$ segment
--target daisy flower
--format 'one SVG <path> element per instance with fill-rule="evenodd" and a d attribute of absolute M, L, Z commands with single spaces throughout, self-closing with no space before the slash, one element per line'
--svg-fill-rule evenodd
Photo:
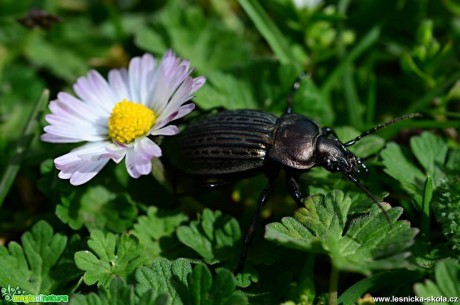
<path fill-rule="evenodd" d="M 59 93 L 56 100 L 49 103 L 50 113 L 45 118 L 49 125 L 44 128 L 45 133 L 41 137 L 42 141 L 54 143 L 74 143 L 83 141 L 87 143 L 54 160 L 60 179 L 70 179 L 71 185 L 80 185 L 90 180 L 111 160 L 118 163 L 126 156 L 126 167 L 130 176 L 134 178 L 149 174 L 152 169 L 151 160 L 162 155 L 161 148 L 148 136 L 171 136 L 178 133 L 178 128 L 168 123 L 191 112 L 194 108 L 194 103 L 187 103 L 195 92 L 206 82 L 204 77 L 191 78 L 190 63 L 175 56 L 174 52 L 168 51 L 159 63 L 150 53 L 130 60 L 128 69 L 113 69 L 109 73 L 107 82 L 98 72 L 92 70 L 84 77 L 79 78 L 73 87 L 77 97 L 64 92 Z"/>

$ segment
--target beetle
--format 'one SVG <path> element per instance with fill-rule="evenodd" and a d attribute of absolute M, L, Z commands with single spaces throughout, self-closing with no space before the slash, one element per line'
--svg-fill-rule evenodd
<path fill-rule="evenodd" d="M 267 176 L 268 182 L 258 200 L 256 213 L 248 229 L 237 270 L 241 271 L 247 255 L 249 245 L 260 213 L 267 201 L 275 180 L 281 170 L 285 171 L 287 189 L 295 201 L 301 206 L 303 197 L 297 181 L 300 175 L 313 167 L 322 167 L 331 172 L 339 172 L 364 192 L 375 203 L 381 208 L 388 220 L 388 217 L 377 199 L 353 176 L 361 170 L 367 171 L 365 164 L 347 148 L 353 145 L 365 137 L 387 126 L 403 120 L 419 117 L 418 113 L 404 115 L 370 129 L 353 139 L 344 143 L 340 141 L 332 128 L 322 127 L 312 119 L 304 115 L 292 113 L 292 105 L 293 97 L 306 73 L 302 73 L 294 83 L 289 96 L 287 108 L 281 118 L 260 110 L 226 110 L 206 116 L 193 123 L 179 135 L 178 142 L 182 169 L 185 173 L 219 180 L 224 182 L 211 182 L 207 185 L 212 188 L 240 178 L 262 172 Z"/>

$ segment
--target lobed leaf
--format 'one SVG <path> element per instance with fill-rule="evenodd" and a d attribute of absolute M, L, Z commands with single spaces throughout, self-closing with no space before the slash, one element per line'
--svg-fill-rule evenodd
<path fill-rule="evenodd" d="M 147 211 L 147 215 L 139 217 L 138 221 L 134 226 L 133 235 L 137 237 L 144 250 L 143 256 L 150 261 L 159 256 L 169 254 L 181 245 L 174 234 L 179 226 L 181 224 L 188 219 L 186 215 L 177 211 L 173 211 L 161 210 L 155 207 L 150 207 Z"/>
<path fill-rule="evenodd" d="M 340 191 L 334 191 L 325 195 L 310 196 L 305 202 L 305 207 L 298 210 L 294 217 L 284 217 L 280 223 L 267 224 L 265 238 L 285 246 L 309 252 L 322 253 L 329 255 L 333 263 L 338 269 L 370 274 L 372 270 L 400 268 L 407 266 L 406 258 L 409 253 L 404 251 L 414 242 L 412 241 L 418 230 L 410 227 L 408 222 L 397 220 L 402 213 L 402 209 L 385 206 L 390 224 L 377 206 L 373 206 L 369 213 L 350 222 L 348 218 L 348 212 L 351 205 L 351 199 L 347 197 Z"/>
<path fill-rule="evenodd" d="M 124 305 L 128 304 L 135 305 L 166 305 L 170 304 L 170 299 L 168 295 L 159 295 L 153 298 L 153 294 L 150 290 L 146 292 L 140 297 L 137 296 L 134 291 L 134 287 L 128 285 L 120 279 L 116 278 L 111 283 L 109 289 L 102 289 L 102 291 L 97 294 L 93 293 L 85 295 L 81 294 L 73 295 L 70 300 L 70 305 Z"/>
<path fill-rule="evenodd" d="M 157 258 L 150 267 L 140 267 L 136 273 L 136 280 L 137 282 L 136 291 L 139 296 L 151 291 L 153 297 L 159 296 L 165 294 L 170 297 L 172 305 L 225 305 L 248 304 L 246 297 L 239 291 L 236 290 L 236 281 L 231 272 L 225 269 L 218 269 L 213 277 L 210 271 L 205 265 L 199 264 L 192 269 L 190 261 L 183 259 L 179 259 L 171 262 L 163 258 Z"/>
<path fill-rule="evenodd" d="M 209 263 L 213 264 L 218 262 L 234 260 L 238 254 L 235 246 L 239 241 L 241 237 L 241 233 L 238 222 L 233 218 L 223 214 L 219 211 L 214 212 L 208 209 L 205 209 L 200 219 L 191 222 L 189 226 L 182 226 L 178 228 L 177 235 L 180 241 L 187 246 L 192 249 L 205 259 Z"/>
<path fill-rule="evenodd" d="M 15 242 L 9 243 L 8 247 L 0 246 L 0 287 L 14 286 L 18 286 L 30 294 L 51 293 L 63 288 L 77 276 L 78 271 L 67 265 L 66 258 L 66 247 L 69 247 L 68 241 L 67 237 L 60 234 L 54 234 L 53 229 L 46 221 L 40 221 L 33 226 L 31 230 L 23 234 L 21 238 L 22 246 Z M 60 276 L 63 271 L 63 267 L 66 267 L 66 278 Z"/>
<path fill-rule="evenodd" d="M 87 189 L 75 199 L 75 194 L 61 199 L 62 203 L 56 206 L 56 214 L 61 221 L 67 224 L 74 230 L 80 229 L 84 226 L 89 229 L 108 229 L 111 231 L 119 233 L 123 232 L 133 224 L 138 212 L 135 202 L 129 196 L 124 194 L 120 195 L 112 192 L 106 188 L 101 186 L 96 186 Z"/>
<path fill-rule="evenodd" d="M 100 286 L 108 287 L 111 281 L 115 277 L 120 277 L 125 279 L 134 272 L 135 269 L 143 263 L 142 250 L 138 240 L 133 237 L 126 235 L 117 235 L 110 233 L 104 234 L 102 231 L 96 230 L 91 233 L 88 243 L 88 247 L 93 251 L 79 251 L 75 253 L 75 263 L 79 269 L 85 271 L 83 279 L 88 286 L 96 283 Z"/>

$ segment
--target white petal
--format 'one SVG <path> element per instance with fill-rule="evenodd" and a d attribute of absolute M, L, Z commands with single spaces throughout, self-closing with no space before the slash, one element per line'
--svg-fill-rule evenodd
<path fill-rule="evenodd" d="M 110 71 L 108 76 L 109 84 L 116 97 L 119 102 L 123 100 L 124 99 L 128 99 L 129 101 L 130 97 L 128 87 L 128 71 L 125 69 L 115 69 Z"/>
<path fill-rule="evenodd" d="M 152 168 L 151 163 L 152 158 L 161 156 L 161 150 L 159 146 L 148 138 L 143 138 L 135 142 L 133 149 L 128 150 L 126 156 L 126 164 L 128 173 L 134 178 L 138 178 L 142 175 L 146 175 L 150 173 Z"/>
<path fill-rule="evenodd" d="M 116 97 L 111 90 L 105 79 L 97 72 L 93 70 L 88 73 L 87 77 L 80 77 L 74 85 L 74 90 L 79 97 L 85 102 L 107 113 L 111 113 L 114 104 L 118 102 Z"/>
<path fill-rule="evenodd" d="M 174 94 L 170 101 L 166 107 L 163 112 L 161 112 L 159 116 L 159 120 L 161 120 L 165 117 L 169 116 L 172 112 L 177 112 L 180 106 L 189 100 L 190 100 L 191 96 L 191 90 L 193 81 L 192 78 L 188 77 L 181 85 Z"/>
<path fill-rule="evenodd" d="M 189 104 L 183 105 L 180 107 L 178 112 L 174 119 L 175 120 L 180 118 L 186 115 L 195 109 L 195 104 L 191 103 L 187 103 Z"/>
<path fill-rule="evenodd" d="M 151 133 L 151 135 L 158 136 L 158 135 L 171 136 L 178 134 L 179 130 L 176 125 L 168 125 L 168 126 L 158 129 L 153 130 Z"/>
<path fill-rule="evenodd" d="M 118 164 L 124 157 L 125 156 L 128 149 L 127 147 L 112 143 L 108 143 L 106 146 L 106 149 L 109 154 L 111 159 Z"/>
<path fill-rule="evenodd" d="M 201 76 L 193 79 L 193 83 L 192 87 L 191 94 L 193 94 L 205 84 L 206 80 L 205 78 Z"/>
<path fill-rule="evenodd" d="M 139 91 L 140 83 L 141 61 L 140 57 L 136 57 L 132 59 L 131 60 L 129 64 L 128 75 L 129 87 L 130 97 L 131 101 L 138 102 L 140 101 Z"/>
<path fill-rule="evenodd" d="M 166 107 L 171 97 L 180 85 L 181 85 L 191 72 L 188 61 L 182 61 L 178 58 L 170 51 L 168 51 L 162 60 L 159 68 L 156 72 L 156 80 L 150 100 L 149 106 L 157 113 L 162 113 Z"/>
<path fill-rule="evenodd" d="M 80 185 L 90 180 L 105 166 L 110 159 L 108 158 L 101 158 L 94 160 L 81 159 L 80 155 L 91 154 L 98 154 L 102 155 L 105 151 L 105 142 L 99 142 L 97 143 L 89 143 L 78 148 L 72 151 L 67 154 L 55 159 L 56 168 L 60 170 L 59 177 L 63 179 L 70 179 L 70 183 L 73 185 Z"/>

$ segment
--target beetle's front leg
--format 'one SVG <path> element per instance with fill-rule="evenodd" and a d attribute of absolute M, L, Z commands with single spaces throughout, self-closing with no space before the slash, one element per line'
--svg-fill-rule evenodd
<path fill-rule="evenodd" d="M 291 175 L 287 173 L 286 174 L 286 185 L 289 192 L 298 205 L 298 207 L 302 207 L 303 205 L 302 199 L 303 199 L 302 193 L 300 190 L 299 184 L 298 184 L 296 175 Z"/>

